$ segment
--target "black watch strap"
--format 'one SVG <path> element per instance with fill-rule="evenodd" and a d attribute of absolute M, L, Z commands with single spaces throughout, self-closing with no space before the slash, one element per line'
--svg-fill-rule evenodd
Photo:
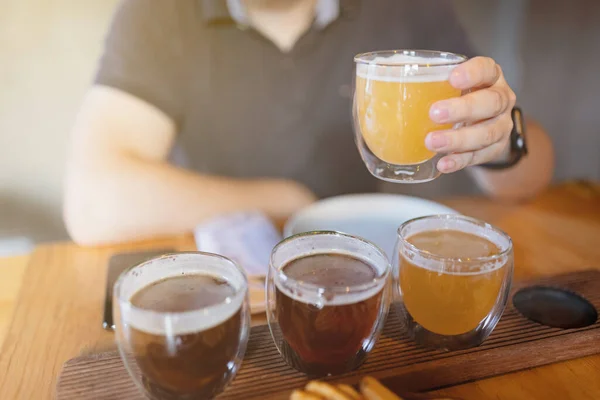
<path fill-rule="evenodd" d="M 508 161 L 482 164 L 479 166 L 487 169 L 498 170 L 510 168 L 518 163 L 523 156 L 527 155 L 528 151 L 526 137 L 526 133 L 525 120 L 521 108 L 515 106 L 511 112 L 511 116 L 513 121 L 513 128 L 510 135 L 510 155 Z"/>

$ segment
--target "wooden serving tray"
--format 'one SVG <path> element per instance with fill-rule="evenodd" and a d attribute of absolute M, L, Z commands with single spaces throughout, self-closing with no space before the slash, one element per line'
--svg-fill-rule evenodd
<path fill-rule="evenodd" d="M 446 352 L 419 347 L 406 337 L 399 319 L 392 307 L 381 338 L 363 366 L 354 372 L 325 379 L 331 381 L 355 384 L 362 376 L 370 375 L 382 380 L 389 388 L 405 391 L 425 391 L 584 356 L 600 353 L 600 321 L 583 328 L 566 330 L 544 326 L 526 319 L 513 306 L 511 301 L 495 330 L 484 344 L 476 348 L 465 350 Z M 287 366 L 280 356 L 273 342 L 267 325 L 252 328 L 244 363 L 237 377 L 218 399 L 287 399 L 292 389 L 301 387 L 309 380 L 306 376 Z M 66 363 L 60 376 L 57 390 L 58 400 L 77 399 L 143 400 L 144 396 L 138 390 L 127 373 L 116 351 L 107 353 L 83 356 L 70 360 Z M 516 285 L 513 292 L 527 285 L 545 285 L 563 288 L 578 293 L 592 303 L 596 309 L 600 311 L 600 271 L 590 270 L 556 276 Z"/>

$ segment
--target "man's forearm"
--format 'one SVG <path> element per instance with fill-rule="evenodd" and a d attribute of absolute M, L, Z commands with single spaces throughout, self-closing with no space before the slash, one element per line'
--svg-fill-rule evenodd
<path fill-rule="evenodd" d="M 242 210 L 260 210 L 276 221 L 285 220 L 289 215 L 314 200 L 312 194 L 303 187 L 290 181 L 268 179 L 249 181 L 198 174 L 165 164 L 130 158 L 126 158 L 110 165 L 110 169 L 86 167 L 74 168 L 68 180 L 65 207 L 65 218 L 72 237 L 81 244 L 92 245 L 144 239 L 152 237 L 190 232 L 197 224 L 214 215 Z"/>
<path fill-rule="evenodd" d="M 524 200 L 532 197 L 548 186 L 553 176 L 554 164 L 554 153 L 552 143 L 542 126 L 533 121 L 529 120 L 527 127 L 528 155 L 521 160 L 516 166 L 503 170 L 492 170 L 479 167 L 469 168 L 470 172 L 478 184 L 486 193 L 495 198 L 507 200 Z"/>

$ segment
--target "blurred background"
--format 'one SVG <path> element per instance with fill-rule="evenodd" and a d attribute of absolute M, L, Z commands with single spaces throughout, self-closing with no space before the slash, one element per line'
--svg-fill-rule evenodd
<path fill-rule="evenodd" d="M 26 251 L 36 242 L 66 239 L 67 235 L 61 219 L 62 185 L 69 133 L 79 104 L 92 79 L 108 25 L 118 0 L 5 0 L 0 7 L 0 125 L 0 256 Z M 455 0 L 457 10 L 475 46 L 481 54 L 492 56 L 500 63 L 526 112 L 540 120 L 552 136 L 557 154 L 555 181 L 570 179 L 600 179 L 600 112 L 597 107 L 600 90 L 600 2 L 596 0 L 574 0 L 569 2 L 558 0 Z"/>

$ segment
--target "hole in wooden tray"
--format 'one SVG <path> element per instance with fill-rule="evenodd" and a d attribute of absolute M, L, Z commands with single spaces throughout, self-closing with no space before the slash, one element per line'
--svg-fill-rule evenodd
<path fill-rule="evenodd" d="M 513 304 L 520 313 L 527 318 L 535 322 L 552 327 L 566 329 L 582 328 L 594 324 L 598 318 L 598 314 L 595 308 L 589 301 L 577 294 L 569 291 L 557 288 L 541 286 L 532 286 L 520 290 L 513 296 Z"/>

